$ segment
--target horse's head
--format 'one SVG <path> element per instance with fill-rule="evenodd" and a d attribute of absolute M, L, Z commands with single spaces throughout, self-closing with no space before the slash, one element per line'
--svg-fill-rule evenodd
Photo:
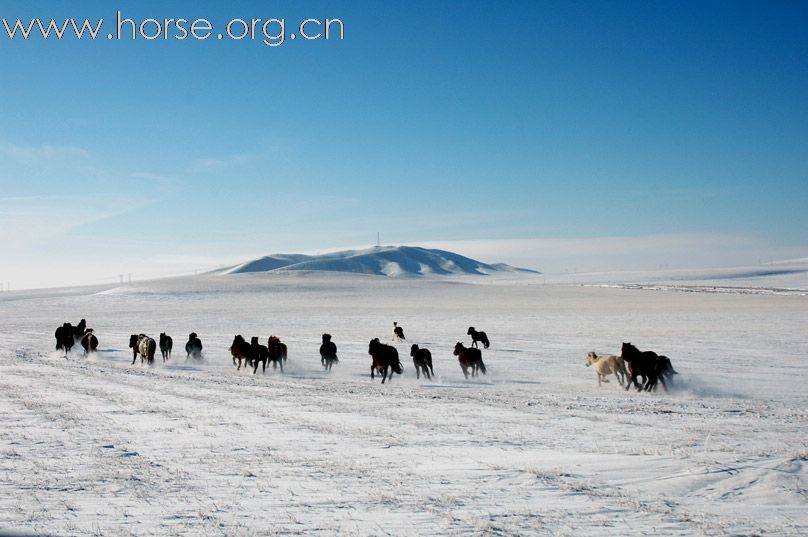
<path fill-rule="evenodd" d="M 469 327 L 467 331 L 467 335 L 471 335 L 476 331 L 474 327 Z"/>
<path fill-rule="evenodd" d="M 588 352 L 587 355 L 586 365 L 587 367 L 591 365 L 597 361 L 598 357 L 596 353 L 594 352 Z"/>
<path fill-rule="evenodd" d="M 417 344 L 413 344 L 411 347 L 411 353 L 410 351 L 411 356 L 413 356 L 420 350 L 418 345 Z"/>
<path fill-rule="evenodd" d="M 259 338 L 257 337 L 252 337 L 251 340 L 251 344 L 252 346 L 256 346 L 259 345 Z"/>
<path fill-rule="evenodd" d="M 190 340 L 194 339 L 198 337 L 196 333 L 194 332 L 193 332 L 189 334 L 189 340 Z"/>
<path fill-rule="evenodd" d="M 324 333 L 322 336 L 322 342 L 325 343 L 330 342 L 332 337 L 330 334 Z"/>
<path fill-rule="evenodd" d="M 161 342 L 165 340 L 166 338 L 166 333 L 160 333 L 160 340 Z"/>
<path fill-rule="evenodd" d="M 234 338 L 233 343 L 231 346 L 231 347 L 236 345 L 239 344 L 246 343 L 242 335 L 236 335 Z"/>
<path fill-rule="evenodd" d="M 458 356 L 466 350 L 466 349 L 462 343 L 463 342 L 457 342 L 455 346 L 453 354 L 456 356 Z"/>
<path fill-rule="evenodd" d="M 629 361 L 637 354 L 640 352 L 635 346 L 630 343 L 623 342 L 621 349 L 621 356 L 624 360 Z"/>
<path fill-rule="evenodd" d="M 370 340 L 368 354 L 373 354 L 374 350 L 378 348 L 381 344 L 378 338 L 373 338 L 375 339 Z"/>
<path fill-rule="evenodd" d="M 130 348 L 134 348 L 138 343 L 139 337 L 138 339 L 138 335 L 132 334 L 131 336 L 130 334 L 129 346 Z"/>

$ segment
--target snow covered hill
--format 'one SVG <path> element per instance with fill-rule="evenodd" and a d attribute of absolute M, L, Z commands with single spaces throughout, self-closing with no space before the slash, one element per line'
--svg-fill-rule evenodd
<path fill-rule="evenodd" d="M 321 271 L 354 273 L 396 277 L 418 277 L 428 275 L 486 275 L 506 273 L 538 274 L 537 271 L 513 267 L 502 263 L 488 264 L 454 253 L 442 250 L 405 246 L 378 246 L 361 250 L 348 250 L 319 255 L 287 254 L 276 254 L 255 259 L 219 272 L 223 274 L 234 274 L 279 271 Z"/>

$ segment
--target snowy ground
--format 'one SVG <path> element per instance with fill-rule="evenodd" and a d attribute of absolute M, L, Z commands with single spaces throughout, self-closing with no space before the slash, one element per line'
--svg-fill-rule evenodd
<path fill-rule="evenodd" d="M 803 294 L 680 292 L 666 288 L 609 286 L 610 279 L 590 277 L 583 286 L 537 279 L 490 284 L 299 274 L 222 276 L 143 283 L 120 288 L 0 294 L 0 529 L 52 535 L 437 535 L 808 535 L 808 297 Z M 670 394 L 625 392 L 613 381 L 598 389 L 594 373 L 583 365 L 586 351 L 619 353 L 621 340 L 669 355 L 680 374 Z M 406 372 L 383 386 L 369 378 L 368 342 L 373 336 L 390 340 L 393 320 L 403 325 L 408 340 L 431 348 L 438 379 L 416 381 L 407 345 L 398 344 Z M 291 349 L 287 374 L 235 372 L 226 350 L 234 335 L 280 335 Z M 204 364 L 187 363 L 182 352 L 151 369 L 129 363 L 128 334 L 145 332 L 156 337 L 162 330 L 172 334 L 179 349 L 190 331 L 198 332 L 207 350 Z M 88 360 L 76 352 L 65 359 L 52 350 L 55 326 L 85 317 L 101 340 L 101 352 Z M 483 353 L 490 375 L 466 381 L 450 351 L 471 325 L 487 332 L 493 345 Z M 317 349 L 323 331 L 333 334 L 341 360 L 330 375 L 321 371 Z"/>

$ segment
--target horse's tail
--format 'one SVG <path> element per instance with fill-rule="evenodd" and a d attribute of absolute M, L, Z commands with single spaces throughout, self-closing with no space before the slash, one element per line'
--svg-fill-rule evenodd
<path fill-rule="evenodd" d="M 486 374 L 486 368 L 484 362 L 480 358 L 479 365 L 480 371 L 484 374 Z"/>
<path fill-rule="evenodd" d="M 391 366 L 391 367 L 394 372 L 398 374 L 403 374 L 403 367 L 400 361 L 400 360 L 396 362 Z"/>
<path fill-rule="evenodd" d="M 489 348 L 490 344 L 489 340 L 486 334 L 484 332 L 483 334 L 482 341 L 485 349 Z"/>

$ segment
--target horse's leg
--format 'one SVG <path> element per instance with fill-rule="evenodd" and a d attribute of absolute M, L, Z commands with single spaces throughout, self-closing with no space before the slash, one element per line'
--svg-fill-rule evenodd
<path fill-rule="evenodd" d="M 283 360 L 282 358 L 278 360 L 279 367 L 280 369 L 280 371 L 283 375 Z"/>
<path fill-rule="evenodd" d="M 373 365 L 371 367 L 371 379 L 373 380 L 375 378 L 374 375 L 374 369 L 375 369 Z"/>

